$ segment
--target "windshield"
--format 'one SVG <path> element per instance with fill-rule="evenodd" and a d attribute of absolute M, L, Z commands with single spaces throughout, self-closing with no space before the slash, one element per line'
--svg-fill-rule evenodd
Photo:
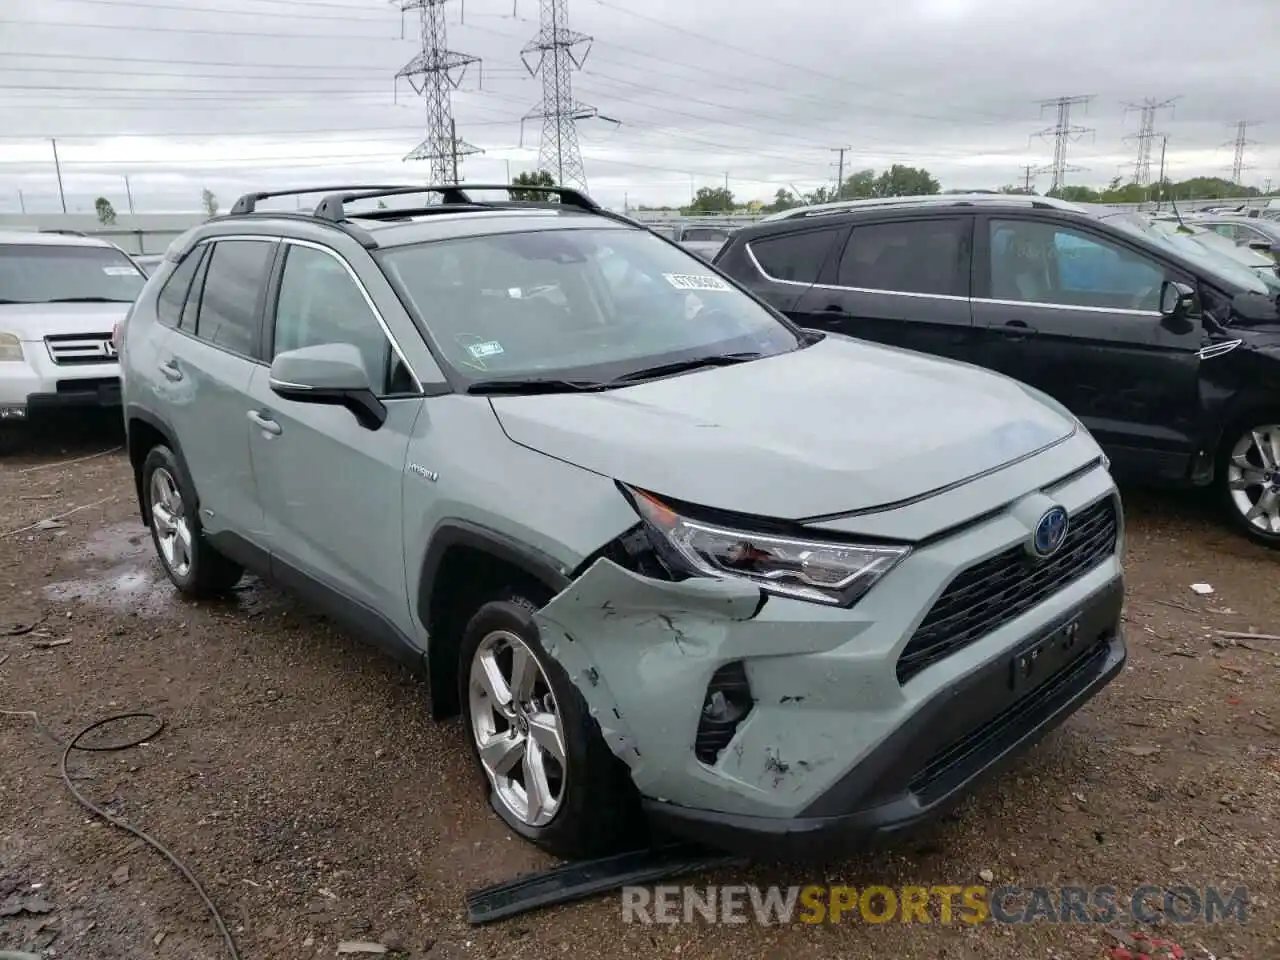
<path fill-rule="evenodd" d="M 508 233 L 390 248 L 378 254 L 382 266 L 422 318 L 449 364 L 467 378 L 572 376 L 607 381 L 655 365 L 733 354 L 773 355 L 798 348 L 801 339 L 770 312 L 708 269 L 704 262 L 646 231 L 612 228 Z"/>
<path fill-rule="evenodd" d="M 1274 265 L 1259 263 L 1264 269 L 1256 269 L 1242 260 L 1241 254 L 1252 257 L 1257 255 L 1207 231 L 1192 233 L 1179 232 L 1177 223 L 1166 221 L 1153 222 L 1135 214 L 1119 214 L 1101 218 L 1110 224 L 1137 235 L 1193 262 L 1241 289 L 1269 296 L 1280 296 L 1280 277 L 1275 274 Z M 1218 246 L 1217 241 L 1225 242 L 1230 249 Z"/>
<path fill-rule="evenodd" d="M 42 244 L 0 244 L 0 302 L 17 303 L 40 303 L 86 301 L 133 302 L 147 279 L 123 253 L 112 247 Z"/>

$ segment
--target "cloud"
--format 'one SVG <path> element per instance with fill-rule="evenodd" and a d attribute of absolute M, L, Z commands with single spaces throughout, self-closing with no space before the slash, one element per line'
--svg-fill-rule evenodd
<path fill-rule="evenodd" d="M 1234 33 L 1230 48 L 1188 41 L 1206 18 L 1201 0 L 1075 0 L 1068 11 L 1028 0 L 900 0 L 892 5 L 812 0 L 781 6 L 754 0 L 570 0 L 572 27 L 594 37 L 583 69 L 572 76 L 576 98 L 610 119 L 581 120 L 578 132 L 591 192 L 608 205 L 682 202 L 698 187 L 728 183 L 739 197 L 769 197 L 780 186 L 808 189 L 835 178 L 836 148 L 846 147 L 846 171 L 901 162 L 925 166 L 948 187 L 996 187 L 1051 159 L 1053 143 L 1033 136 L 1056 120 L 1037 101 L 1061 95 L 1093 95 L 1071 120 L 1093 130 L 1069 145 L 1070 182 L 1100 184 L 1131 170 L 1138 117 L 1126 104 L 1177 96 L 1176 110 L 1160 111 L 1157 129 L 1169 135 L 1167 163 L 1171 177 L 1228 174 L 1235 120 L 1252 120 L 1248 181 L 1280 180 L 1276 100 L 1280 66 L 1273 54 L 1273 0 L 1218 0 L 1213 23 L 1257 24 Z M 69 207 L 88 211 L 101 193 L 126 210 L 125 175 L 139 211 L 194 209 L 205 186 L 227 201 L 239 192 L 294 184 L 424 178 L 428 165 L 400 160 L 425 137 L 425 106 L 395 74 L 419 49 L 417 17 L 381 0 L 48 0 L 0 8 L 0 207 L 59 210 L 51 138 L 56 138 Z M 459 135 L 485 151 L 462 162 L 467 180 L 499 180 L 537 165 L 541 121 L 520 122 L 542 99 L 541 80 L 527 75 L 519 51 L 537 34 L 537 0 L 493 0 L 467 0 L 446 5 L 450 48 L 482 58 L 469 68 L 452 102 Z"/>

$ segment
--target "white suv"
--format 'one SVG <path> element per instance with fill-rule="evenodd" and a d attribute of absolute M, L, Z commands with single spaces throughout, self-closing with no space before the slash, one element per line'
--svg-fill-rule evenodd
<path fill-rule="evenodd" d="M 72 406 L 117 406 L 120 401 L 120 375 L 113 335 L 147 278 L 121 249 L 104 240 L 56 233 L 0 232 L 0 426 L 25 422 L 47 409 Z"/>

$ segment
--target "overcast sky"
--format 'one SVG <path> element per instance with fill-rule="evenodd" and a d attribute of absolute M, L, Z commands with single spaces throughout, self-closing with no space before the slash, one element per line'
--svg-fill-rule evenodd
<path fill-rule="evenodd" d="M 1056 119 L 1036 101 L 1063 95 L 1094 95 L 1071 119 L 1094 129 L 1069 146 L 1070 182 L 1098 185 L 1131 173 L 1139 118 L 1125 103 L 1180 98 L 1157 116 L 1171 178 L 1230 174 L 1235 121 L 1253 121 L 1245 182 L 1280 186 L 1280 0 L 877 0 L 568 0 L 571 27 L 595 38 L 584 68 L 573 76 L 575 96 L 621 124 L 589 119 L 578 126 L 590 191 L 609 206 L 686 202 L 695 187 L 729 184 L 739 199 L 769 199 L 778 187 L 812 188 L 835 180 L 836 147 L 847 146 L 846 171 L 903 162 L 926 167 L 948 188 L 989 188 L 1020 181 L 1023 165 L 1048 163 L 1053 145 L 1033 136 Z M 394 73 L 418 52 L 416 15 L 381 0 L 0 0 L 0 212 L 18 212 L 20 190 L 29 212 L 60 211 L 49 137 L 57 137 L 69 209 L 89 212 L 100 194 L 127 211 L 126 173 L 138 213 L 198 209 L 202 188 L 213 189 L 225 209 L 239 192 L 274 186 L 426 177 L 428 165 L 401 160 L 423 137 L 424 105 Z M 464 161 L 463 179 L 491 180 L 536 167 L 540 122 L 519 122 L 539 101 L 542 86 L 521 65 L 520 48 L 536 34 L 539 0 L 449 0 L 449 48 L 480 57 L 452 99 L 458 135 L 485 151 Z M 1196 33 L 1208 24 L 1223 25 L 1220 36 Z"/>

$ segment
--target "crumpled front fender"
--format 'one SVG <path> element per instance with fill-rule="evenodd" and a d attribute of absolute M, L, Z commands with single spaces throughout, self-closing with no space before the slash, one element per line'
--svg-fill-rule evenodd
<path fill-rule="evenodd" d="M 605 558 L 599 560 L 534 616 L 546 651 L 560 663 L 581 693 L 612 751 L 628 765 L 637 788 L 646 796 L 691 806 L 758 811 L 783 805 L 787 787 L 781 755 L 820 762 L 823 746 L 799 713 L 790 724 L 771 724 L 775 750 L 726 751 L 715 768 L 699 762 L 692 751 L 708 682 L 717 669 L 731 661 L 804 655 L 831 649 L 850 640 L 850 623 L 824 619 L 821 608 L 814 607 L 815 622 L 757 621 L 764 599 L 760 589 L 742 582 L 696 578 L 678 582 L 657 581 L 630 572 Z"/>

